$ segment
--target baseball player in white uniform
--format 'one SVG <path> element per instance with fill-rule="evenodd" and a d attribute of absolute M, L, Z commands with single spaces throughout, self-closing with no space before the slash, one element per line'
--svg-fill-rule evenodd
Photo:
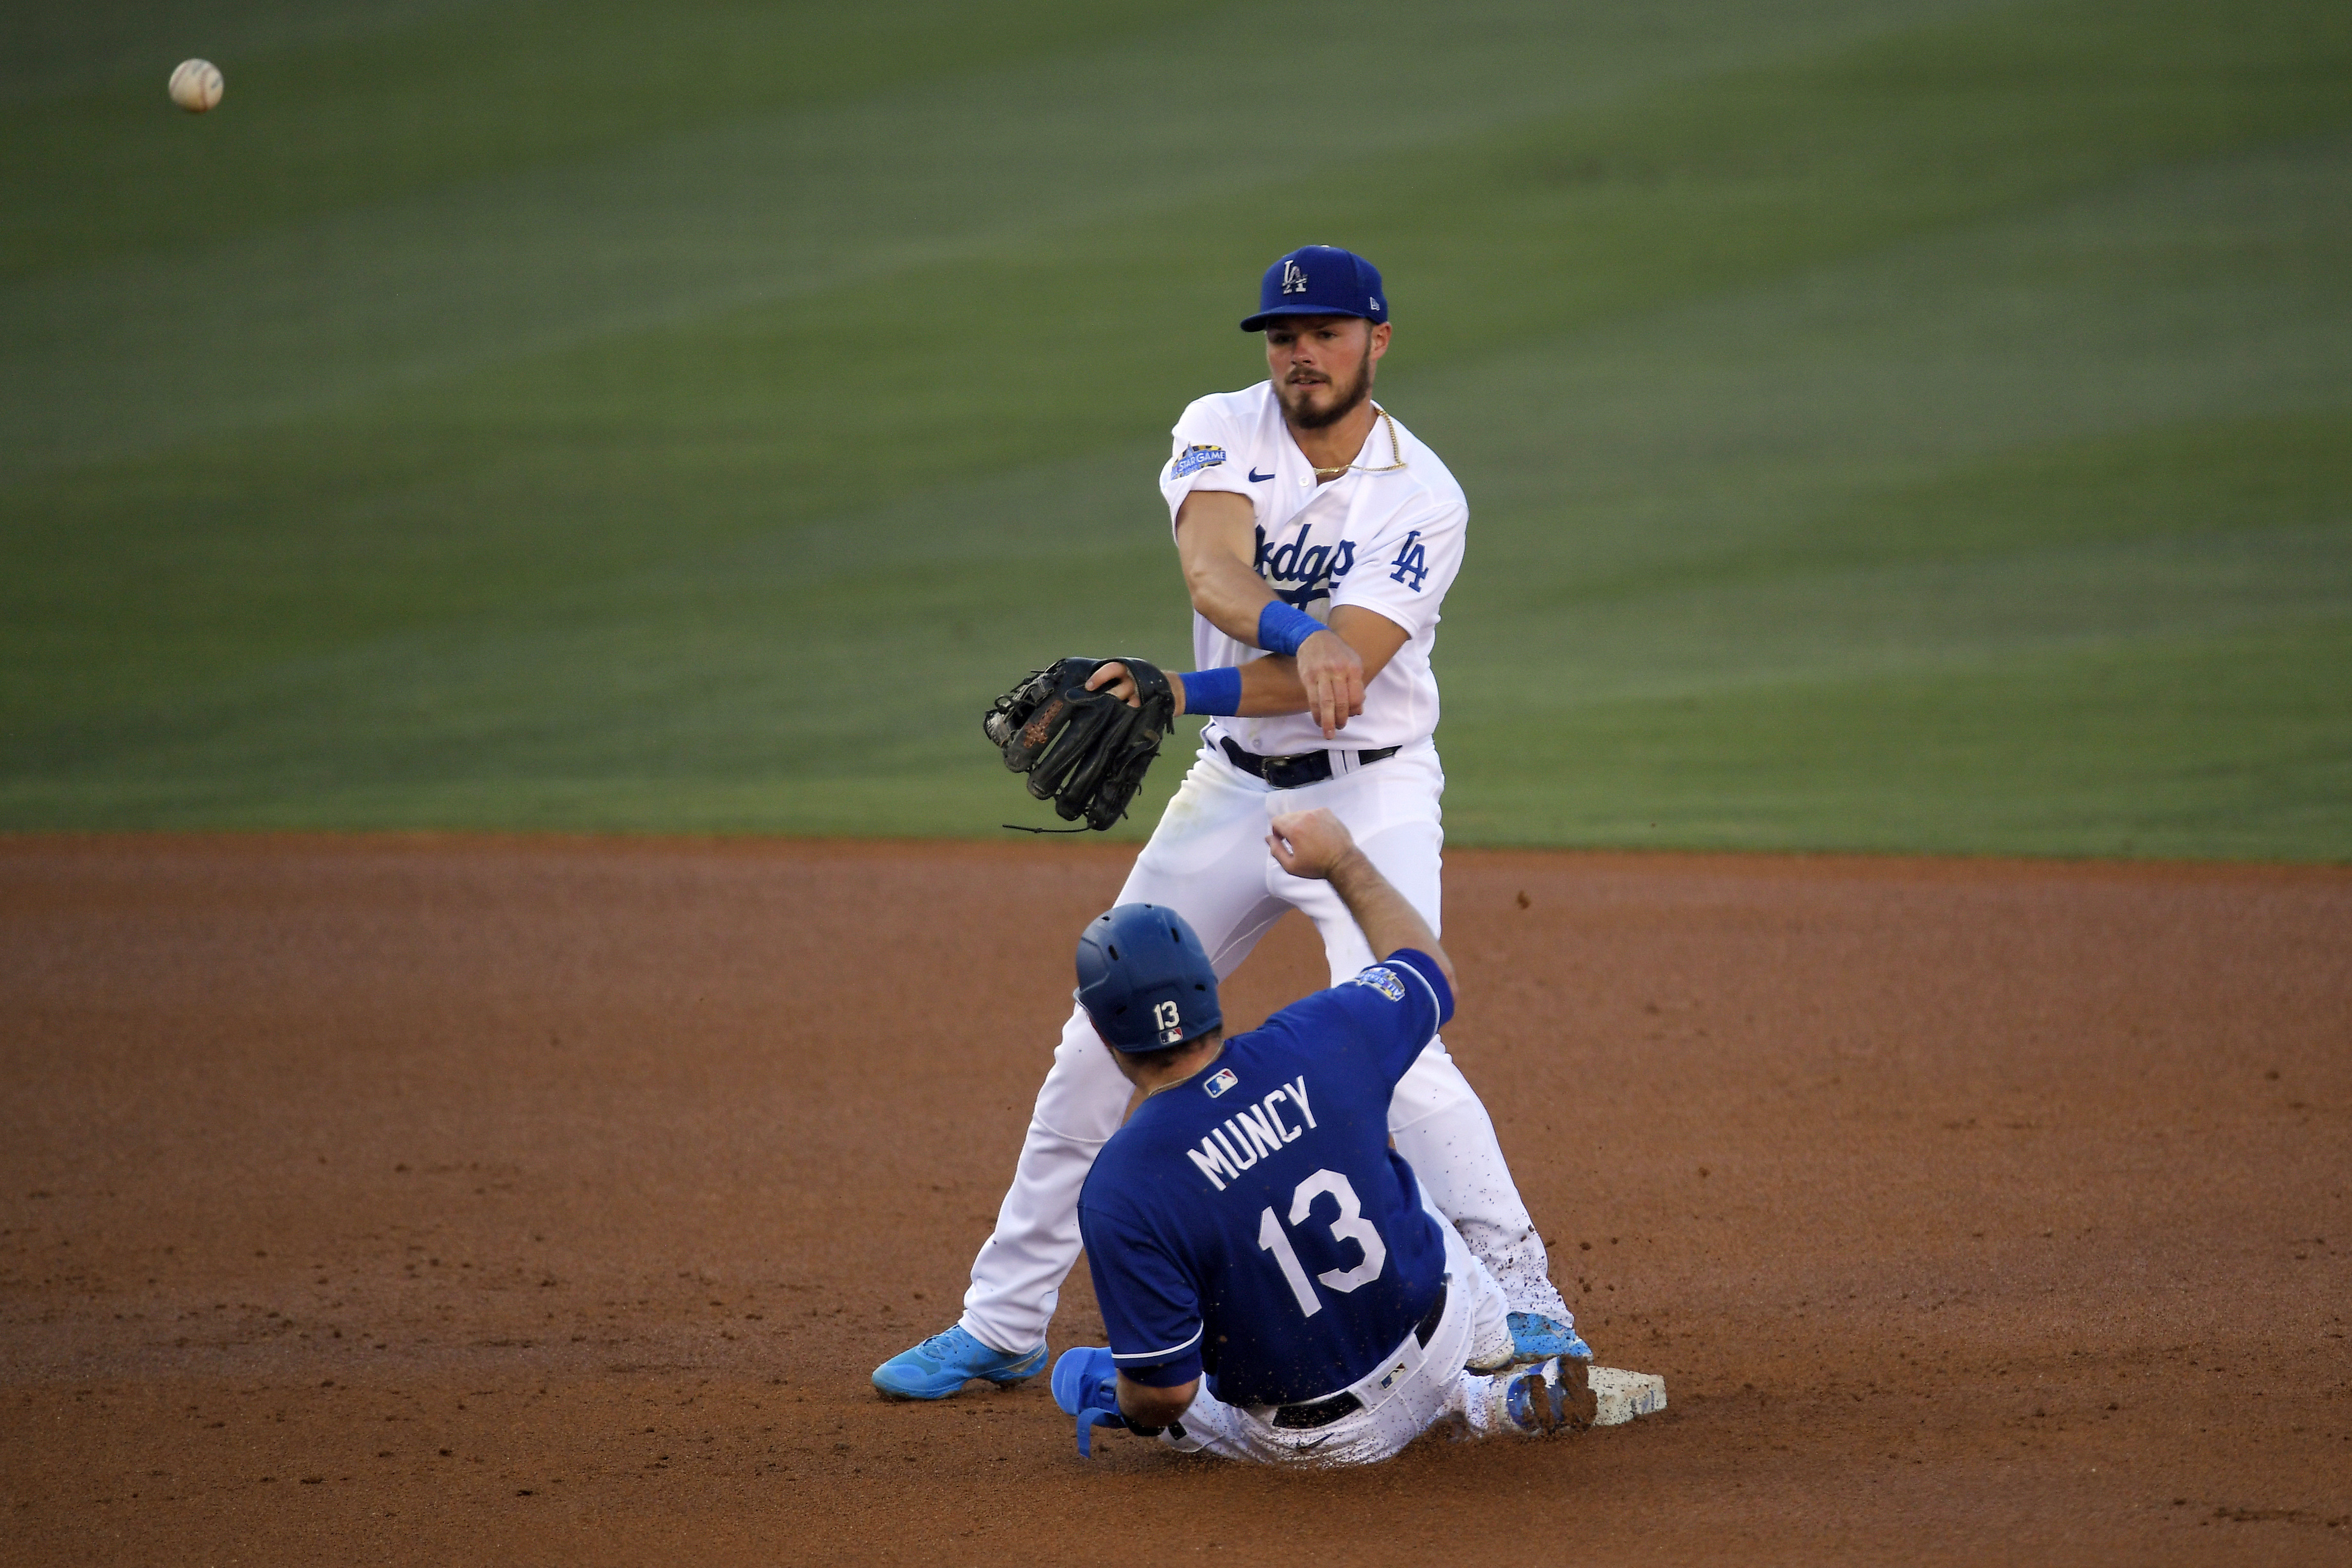
<path fill-rule="evenodd" d="M 1441 709 L 1430 658 L 1441 602 L 1462 561 L 1468 511 L 1463 492 L 1437 455 L 1370 397 L 1391 333 L 1384 287 L 1371 264 L 1343 249 L 1308 246 L 1274 263 L 1244 330 L 1265 331 L 1270 379 L 1244 391 L 1204 397 L 1183 411 L 1160 479 L 1193 607 L 1196 671 L 1179 676 L 1178 710 L 1212 715 L 1196 758 L 1117 899 L 1174 907 L 1200 936 L 1222 980 L 1288 909 L 1301 910 L 1319 929 L 1334 986 L 1373 963 L 1364 936 L 1328 883 L 1285 873 L 1265 843 L 1273 816 L 1329 808 L 1373 864 L 1435 930 L 1440 928 L 1443 773 L 1433 737 Z M 1096 1154 L 1119 1127 L 1131 1089 L 1082 1009 L 1074 1009 L 1037 1098 L 1013 1184 L 975 1262 L 961 1322 L 877 1367 L 873 1381 L 886 1397 L 946 1398 L 972 1379 L 1016 1383 L 1045 1366 L 1047 1327 L 1080 1248 L 1077 1198 Z M 1433 1039 L 1396 1086 L 1388 1116 L 1391 1137 L 1433 1203 L 1504 1290 L 1517 1361 L 1591 1356 L 1549 1274 L 1547 1255 L 1501 1154 L 1489 1115 L 1439 1039 Z M 1110 663 L 1089 684 L 1124 681 L 1123 666 Z"/>

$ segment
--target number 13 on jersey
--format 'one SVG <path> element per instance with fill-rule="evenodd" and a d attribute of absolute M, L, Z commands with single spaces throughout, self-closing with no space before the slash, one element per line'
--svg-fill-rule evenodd
<path fill-rule="evenodd" d="M 1339 1205 L 1339 1213 L 1328 1228 L 1335 1240 L 1354 1242 L 1362 1250 L 1361 1261 L 1352 1269 L 1324 1270 L 1313 1279 L 1337 1292 L 1349 1293 L 1379 1278 L 1385 1265 L 1388 1248 L 1370 1221 L 1362 1216 L 1360 1201 L 1346 1175 L 1322 1168 L 1301 1182 L 1295 1190 L 1287 1219 L 1294 1228 L 1307 1220 L 1315 1197 L 1329 1193 Z M 1306 1318 L 1314 1316 L 1324 1306 L 1272 1207 L 1263 1209 L 1257 1246 L 1273 1255 Z"/>

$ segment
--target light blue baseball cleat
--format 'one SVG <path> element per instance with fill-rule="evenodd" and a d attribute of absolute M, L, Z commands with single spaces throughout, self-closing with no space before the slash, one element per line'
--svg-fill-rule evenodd
<path fill-rule="evenodd" d="M 1045 1368 L 1049 1348 L 1043 1343 L 1028 1354 L 996 1352 L 958 1325 L 890 1358 L 875 1370 L 871 1381 L 885 1398 L 909 1400 L 940 1400 L 958 1394 L 969 1380 L 982 1379 L 1003 1386 L 1019 1383 Z"/>
<path fill-rule="evenodd" d="M 1529 1437 L 1586 1430 L 1594 1424 L 1598 1413 L 1597 1399 L 1589 1386 L 1586 1361 L 1574 1358 L 1554 1358 L 1514 1375 L 1506 1389 L 1505 1410 L 1510 1423 Z"/>
<path fill-rule="evenodd" d="M 1571 1326 L 1538 1313 L 1516 1312 L 1508 1313 L 1507 1322 L 1513 1339 L 1516 1363 L 1536 1363 L 1561 1356 L 1590 1363 L 1593 1352 Z"/>

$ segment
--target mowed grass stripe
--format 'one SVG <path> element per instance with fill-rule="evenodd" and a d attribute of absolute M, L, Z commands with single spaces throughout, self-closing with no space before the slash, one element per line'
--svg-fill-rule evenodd
<path fill-rule="evenodd" d="M 1105 226 L 1055 217 L 966 256 L 784 301 L 591 340 L 161 461 L 100 465 L 11 493 L 5 527 L 55 568 L 12 595 L 0 821 L 37 824 L 457 824 L 982 832 L 1019 810 L 1014 789 L 971 735 L 978 702 L 1028 663 L 1073 645 L 1182 656 L 1183 612 L 1149 475 L 1164 423 L 1189 395 L 1256 374 L 1228 319 L 1240 279 L 1307 225 L 1379 255 L 1399 282 L 1403 336 L 1384 390 L 1470 484 L 1478 533 L 1441 642 L 1457 840 L 1571 842 L 1657 820 L 1657 842 L 1748 821 L 1761 841 L 1852 845 L 1918 831 L 1902 772 L 1831 747 L 1811 818 L 1754 727 L 1729 724 L 1721 763 L 1662 814 L 1640 769 L 1601 766 L 1591 797 L 1544 737 L 1589 737 L 1602 708 L 1688 741 L 1677 704 L 1770 704 L 1789 687 L 1868 734 L 1882 699 L 1922 705 L 1948 679 L 1990 713 L 2010 689 L 1987 670 L 2058 671 L 2099 649 L 2253 648 L 2337 613 L 2342 521 L 2343 223 L 2310 204 L 2345 188 L 2344 110 L 2326 76 L 2340 26 L 2315 7 L 2266 6 L 2224 38 L 2192 10 L 2023 7 L 1460 137 L 1381 161 L 1382 182 L 1303 192 L 1263 186 Z M 2084 755 L 2116 824 L 2172 811 L 2171 852 L 2341 855 L 2350 841 L 2326 737 L 2326 669 L 2311 666 L 2269 711 L 2314 745 L 2272 750 L 2235 730 L 2146 727 Z M 2141 784 L 2151 764 L 2273 824 L 2259 834 L 2201 831 Z M 1923 847 L 2051 848 L 2074 819 L 2020 809 Z M 979 278 L 991 308 L 949 323 L 903 307 L 904 291 Z M 2070 743 L 2053 706 L 2026 704 L 2014 745 Z M 845 718 L 839 690 L 879 670 L 888 699 Z M 1745 813 L 1738 791 L 1743 746 L 1770 810 Z M 1133 291 L 1071 289 L 1073 256 Z"/>
<path fill-rule="evenodd" d="M 1225 330 L 1236 282 L 1299 221 L 1258 215 L 1219 235 L 1187 213 L 1155 225 L 1075 230 L 1030 255 L 927 268 L 695 328 L 647 332 L 478 374 L 270 438 L 216 444 L 26 490 L 11 525 L 60 541 L 61 611 L 131 567 L 131 605 L 162 623 L 207 614 L 252 627 L 257 654 L 274 658 L 306 626 L 330 639 L 401 625 L 421 608 L 461 617 L 509 597 L 528 603 L 579 580 L 627 575 L 794 523 L 852 516 L 877 499 L 1115 444 L 1150 444 L 1188 396 L 1257 374 L 1249 340 Z M 1491 384 L 1495 364 L 1466 324 L 1479 312 L 1522 326 L 1505 344 L 1543 374 L 1581 364 L 1591 349 L 1560 334 L 1710 292 L 1706 275 L 1664 278 L 1675 258 L 1741 247 L 1742 229 L 1719 215 L 1744 209 L 1748 229 L 1814 232 L 1806 211 L 1778 210 L 1765 193 L 1811 188 L 1777 173 L 1795 157 L 1744 139 L 1779 123 L 1804 127 L 1822 68 L 1790 68 L 1780 112 L 1755 125 L 1689 120 L 1705 94 L 1670 93 L 1648 137 L 1661 156 L 1688 165 L 1731 158 L 1715 189 L 1643 203 L 1637 172 L 1594 206 L 1579 189 L 1552 191 L 1548 210 L 1510 214 L 1515 233 L 1540 215 L 1544 234 L 1609 251 L 1516 274 L 1533 281 L 1498 302 L 1482 279 L 1512 276 L 1459 261 L 1400 271 L 1412 311 L 1391 374 L 1395 395 L 1474 484 L 1483 532 L 1522 505 L 1548 515 L 1585 476 L 1545 449 L 1590 438 L 1555 418 L 1569 392 L 1550 382 Z M 1849 124 L 1839 144 L 1912 147 L 1907 162 L 1872 152 L 1873 184 L 1843 166 L 1817 172 L 1850 204 L 1887 219 L 1870 245 L 1892 243 L 1935 212 L 1964 217 L 1971 206 L 1916 205 L 1923 174 L 1947 162 L 1984 172 L 1975 206 L 2040 200 L 2041 187 L 1927 136 L 1883 63 L 1831 72 L 1895 115 L 1885 125 Z M 1381 250 L 1479 227 L 1485 193 L 1508 189 L 1538 148 L 1574 143 L 1577 126 L 1551 125 L 1400 186 Z M 1646 412 L 1644 434 L 1701 453 L 1730 427 L 1673 406 Z M 1136 528 L 1151 513 L 1149 494 L 1133 479 L 1104 497 L 1097 528 Z M 2146 138 L 2145 89 L 2116 131 L 2133 145 Z M 908 307 L 961 292 L 988 304 L 965 314 Z M 1832 319 L 1805 335 L 1837 354 L 1853 327 Z M 1069 256 L 1123 287 L 1072 290 Z M 1737 274 L 1751 287 L 1795 267 L 1799 253 Z M 1982 25 L 2022 50 L 2016 15 Z M 95 532 L 113 548 L 78 554 L 71 540 Z M 1776 171 L 1743 196 L 1739 169 Z M 213 642 L 231 659 L 247 633 L 235 630 Z M 1624 353 L 1657 352 L 1639 326 Z M 1208 272 L 1192 256 L 1205 247 L 1227 265 Z M 2032 129 L 2064 142 L 2072 121 Z M 1744 78 L 1735 97 L 1755 102 L 1762 89 Z"/>
<path fill-rule="evenodd" d="M 2167 170 L 2035 214 L 1587 333 L 1562 350 L 1493 358 L 1473 371 L 1438 371 L 1426 392 L 1454 407 L 1475 384 L 1496 413 L 1459 432 L 1457 452 L 1495 478 L 1477 538 L 1514 562 L 1509 577 L 1472 576 L 1453 648 L 1473 653 L 1534 623 L 1571 623 L 1582 608 L 1671 590 L 1905 558 L 1929 559 L 2203 529 L 2338 521 L 2352 493 L 2342 429 L 2343 369 L 2352 359 L 2352 138 L 2333 143 Z"/>
<path fill-rule="evenodd" d="M 1517 752 L 1526 764 L 1511 774 L 1449 763 L 1448 834 L 1454 842 L 2093 856 L 2346 860 L 2351 841 L 2344 802 L 2352 797 L 2352 745 L 2346 744 L 2352 615 L 2217 635 L 2040 650 L 1962 668 L 1797 680 L 1768 687 L 1597 704 L 1549 716 L 1540 727 L 1496 722 L 1451 727 L 1449 754 Z"/>
<path fill-rule="evenodd" d="M 380 5 L 330 5 L 236 53 L 199 40 L 223 29 L 193 18 L 162 31 L 225 62 L 232 86 L 223 111 L 175 125 L 156 71 L 110 73 L 73 92 L 0 104 L 0 176 L 14 196 L 0 211 L 0 281 L 64 271 L 126 254 L 190 246 L 538 166 L 587 161 L 752 117 L 821 111 L 828 106 L 1100 47 L 1182 16 L 1218 25 L 1219 12 L 1148 0 L 1107 8 L 1068 0 L 1023 0 L 981 7 L 929 0 L 875 0 L 851 6 L 715 0 L 670 9 L 658 19 L 620 0 L 478 0 L 472 5 L 411 7 L 397 20 Z"/>
<path fill-rule="evenodd" d="M 1312 134 L 1286 131 L 1296 84 L 1279 50 L 1218 51 L 1218 17 L 1188 17 L 1132 38 L 1089 29 L 1021 62 L 647 137 L 608 152 L 436 183 L 404 197 L 338 205 L 289 226 L 257 220 L 216 244 L 141 251 L 0 288 L 0 478 L 159 449 L 242 427 L 299 419 L 532 354 L 902 275 L 923 265 L 1003 254 L 1046 255 L 1055 225 L 1117 218 L 1172 225 L 1187 238 L 1194 218 L 1251 195 L 1292 225 L 1318 213 L 1296 195 L 1302 184 L 1343 186 L 1369 161 L 1589 101 L 1619 99 L 1670 80 L 1964 9 L 1977 0 L 1812 0 L 1767 16 L 1727 0 L 1594 5 L 1569 22 L 1539 0 L 1480 0 L 1442 11 L 1392 5 L 1375 16 L 1326 0 L 1296 0 L 1251 12 L 1250 26 L 1269 36 L 1318 38 L 1318 67 L 1348 88 L 1318 99 Z M 1082 252 L 1061 250 L 1066 295 L 1095 278 Z M 134 129 L 141 137 L 203 130 L 159 110 Z M 1207 277 L 1221 259 L 1195 246 L 1182 254 Z M 984 297 L 961 287 L 931 306 L 984 305 Z M 190 366 L 205 368 L 205 397 L 187 395 Z M 60 184 L 79 193 L 86 177 L 69 162 Z M 1214 51 L 1214 69 L 1186 67 Z"/>

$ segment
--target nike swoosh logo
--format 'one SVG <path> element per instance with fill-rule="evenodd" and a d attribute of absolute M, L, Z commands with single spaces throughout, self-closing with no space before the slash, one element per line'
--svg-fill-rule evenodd
<path fill-rule="evenodd" d="M 1335 1434 L 1324 1436 L 1307 1443 L 1297 1445 L 1293 1451 L 1302 1453 L 1310 1451 L 1328 1442 Z"/>
<path fill-rule="evenodd" d="M 1247 476 L 1251 482 L 1266 482 L 1276 476 L 1270 474 L 1261 474 L 1255 471 L 1254 465 Z"/>

